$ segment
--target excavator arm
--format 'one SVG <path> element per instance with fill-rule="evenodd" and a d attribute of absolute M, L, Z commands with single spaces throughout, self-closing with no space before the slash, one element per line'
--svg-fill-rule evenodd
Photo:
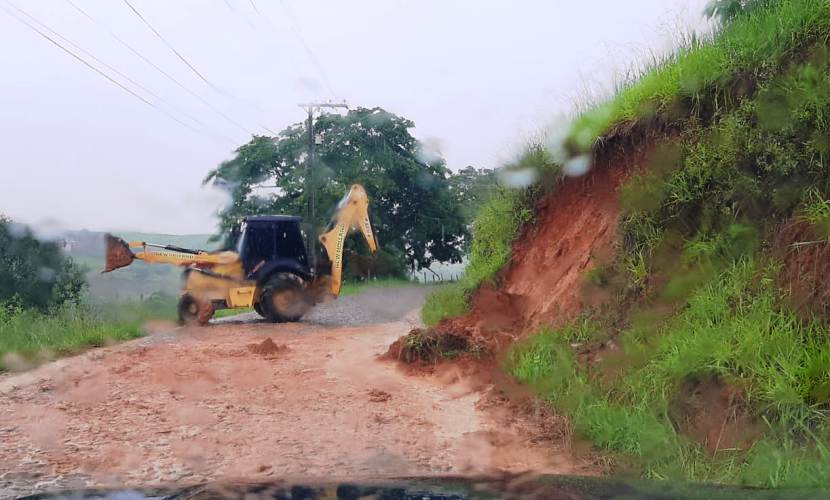
<path fill-rule="evenodd" d="M 364 188 L 360 185 L 354 183 L 349 191 L 338 204 L 334 215 L 325 232 L 319 236 L 319 240 L 326 252 L 331 263 L 331 277 L 329 285 L 329 290 L 335 297 L 339 295 L 342 283 L 343 251 L 345 238 L 352 230 L 359 230 L 363 235 L 372 253 L 377 252 L 377 244 L 368 213 L 368 197 Z"/>
<path fill-rule="evenodd" d="M 192 250 L 170 245 L 162 245 L 144 242 L 129 242 L 109 234 L 105 234 L 106 250 L 106 261 L 103 273 L 110 272 L 116 269 L 128 266 L 136 259 L 142 260 L 148 263 L 163 263 L 186 267 L 195 266 L 211 266 L 225 264 L 230 264 L 238 260 L 237 254 L 233 252 L 210 253 L 199 250 Z"/>

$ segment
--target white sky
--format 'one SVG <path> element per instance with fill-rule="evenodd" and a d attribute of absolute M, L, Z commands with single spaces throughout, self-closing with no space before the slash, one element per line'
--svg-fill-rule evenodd
<path fill-rule="evenodd" d="M 129 0 L 166 39 L 220 91 L 205 84 L 139 21 L 123 0 L 72 0 L 98 22 L 92 23 L 64 0 L 0 0 L 0 7 L 23 17 L 9 2 L 161 97 L 163 102 L 136 90 L 158 106 L 203 132 L 195 133 L 105 80 L 0 9 L 0 211 L 21 222 L 78 228 L 178 233 L 213 232 L 223 197 L 212 189 L 200 187 L 203 176 L 264 125 L 276 132 L 305 117 L 297 102 L 344 98 L 351 106 L 380 106 L 417 123 L 416 137 L 439 145 L 451 168 L 494 167 L 510 157 L 524 137 L 573 109 L 574 98 L 584 101 L 585 89 L 607 89 L 621 70 L 671 46 L 677 29 L 703 29 L 701 13 L 708 0 L 489 1 L 420 0 L 416 1 L 222 0 Z M 111 31 L 212 106 L 216 113 L 113 39 Z M 243 126 L 244 131 L 220 116 L 220 112 Z"/>

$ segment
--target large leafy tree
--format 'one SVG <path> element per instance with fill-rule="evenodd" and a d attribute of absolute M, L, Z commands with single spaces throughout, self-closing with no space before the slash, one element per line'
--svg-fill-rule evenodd
<path fill-rule="evenodd" d="M 389 273 L 428 267 L 433 261 L 460 262 L 467 227 L 459 209 L 459 200 L 450 188 L 451 174 L 440 155 L 429 152 L 411 134 L 414 123 L 379 108 L 357 108 L 344 115 L 324 114 L 315 121 L 315 151 L 312 166 L 312 179 L 318 207 L 317 219 L 312 221 L 318 229 L 326 224 L 336 204 L 352 183 L 362 183 L 371 197 L 370 212 Z M 308 159 L 308 138 L 305 122 L 290 126 L 275 137 L 257 136 L 236 150 L 236 155 L 209 173 L 204 181 L 227 187 L 232 196 L 232 204 L 222 212 L 220 226 L 223 236 L 232 238 L 232 230 L 241 216 L 252 214 L 306 214 L 305 176 Z M 352 250 L 362 250 L 363 246 L 350 243 Z"/>

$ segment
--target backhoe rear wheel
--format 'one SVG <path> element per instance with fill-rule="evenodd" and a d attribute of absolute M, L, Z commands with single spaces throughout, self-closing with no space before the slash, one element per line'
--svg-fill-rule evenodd
<path fill-rule="evenodd" d="M 259 303 L 259 308 L 266 319 L 271 322 L 294 322 L 299 320 L 308 310 L 311 306 L 307 299 L 305 292 L 305 282 L 298 276 L 291 273 L 276 273 L 269 278 L 263 288 Z"/>

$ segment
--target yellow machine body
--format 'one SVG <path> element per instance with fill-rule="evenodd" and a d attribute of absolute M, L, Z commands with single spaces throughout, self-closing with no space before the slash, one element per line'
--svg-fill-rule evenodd
<path fill-rule="evenodd" d="M 214 305 L 218 304 L 226 308 L 257 308 L 264 292 L 256 281 L 247 279 L 240 255 L 232 251 L 210 252 L 188 250 L 172 246 L 139 242 L 127 242 L 107 234 L 106 269 L 102 272 L 108 272 L 130 264 L 135 258 L 153 264 L 170 264 L 185 267 L 187 271 L 181 296 L 193 298 L 200 323 L 204 323 L 212 316 Z M 333 218 L 319 239 L 331 263 L 331 275 L 316 275 L 312 282 L 306 284 L 308 293 L 301 299 L 317 303 L 323 295 L 338 297 L 342 284 L 343 249 L 346 236 L 352 231 L 361 231 L 372 253 L 377 252 L 377 244 L 368 213 L 369 201 L 365 189 L 355 183 L 337 205 Z M 293 294 L 289 300 L 298 300 Z"/>

